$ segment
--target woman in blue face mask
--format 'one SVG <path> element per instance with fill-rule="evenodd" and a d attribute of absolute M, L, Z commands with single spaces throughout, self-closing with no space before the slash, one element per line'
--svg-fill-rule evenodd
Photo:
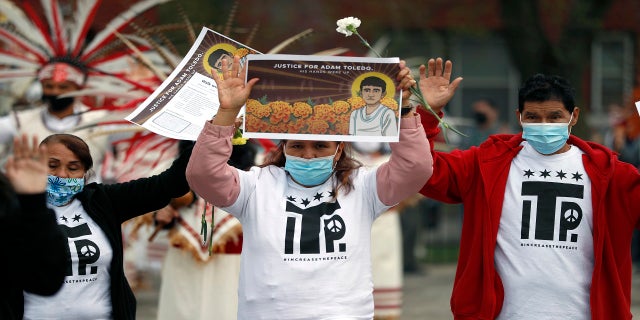
<path fill-rule="evenodd" d="M 63 286 L 55 295 L 47 297 L 25 292 L 24 319 L 59 318 L 62 312 L 67 318 L 82 319 L 135 319 L 136 300 L 124 274 L 121 223 L 131 218 L 163 208 L 173 199 L 191 192 L 185 178 L 186 167 L 191 151 L 190 147 L 174 161 L 171 167 L 160 174 L 123 183 L 106 185 L 95 183 L 84 184 L 93 164 L 88 145 L 77 136 L 66 134 L 54 134 L 44 139 L 40 144 L 47 147 L 49 173 L 46 191 L 48 205 L 54 212 L 58 224 L 67 236 L 71 265 L 67 270 Z"/>
<path fill-rule="evenodd" d="M 289 140 L 281 142 L 278 147 L 267 155 L 263 164 L 248 171 L 238 170 L 226 164 L 232 149 L 231 138 L 235 132 L 234 121 L 258 79 L 245 80 L 236 57 L 230 71 L 223 63 L 224 80 L 213 74 L 218 87 L 220 106 L 216 117 L 205 125 L 197 141 L 187 169 L 187 178 L 193 190 L 215 206 L 223 209 L 238 218 L 242 224 L 244 238 L 241 262 L 238 302 L 238 319 L 372 319 L 374 309 L 372 287 L 370 244 L 372 222 L 382 213 L 402 200 L 416 193 L 432 174 L 432 160 L 429 154 L 429 145 L 417 114 L 408 111 L 401 121 L 400 142 L 391 144 L 392 153 L 390 161 L 368 170 L 351 157 L 350 144 L 346 142 Z M 415 84 L 408 69 L 402 61 L 397 72 L 398 87 L 404 89 L 403 104 L 409 103 L 409 87 Z"/>

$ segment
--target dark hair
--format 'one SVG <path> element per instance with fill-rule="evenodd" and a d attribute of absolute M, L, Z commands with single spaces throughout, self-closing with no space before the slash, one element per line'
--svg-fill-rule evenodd
<path fill-rule="evenodd" d="M 492 99 L 488 97 L 481 97 L 473 101 L 473 103 L 483 102 L 487 104 L 490 108 L 497 111 L 498 109 L 498 107 L 495 101 L 495 100 Z"/>
<path fill-rule="evenodd" d="M 535 74 L 524 82 L 519 90 L 518 107 L 520 112 L 523 112 L 525 102 L 533 102 L 556 101 L 562 102 L 566 110 L 572 113 L 575 107 L 575 92 L 567 80 L 559 76 L 553 75 Z"/>
<path fill-rule="evenodd" d="M 222 49 L 215 49 L 209 56 L 207 60 L 207 62 L 211 67 L 215 68 L 215 64 L 220 57 L 224 55 L 232 55 L 232 53 L 226 50 Z M 232 61 L 227 61 L 228 64 Z"/>
<path fill-rule="evenodd" d="M 80 161 L 83 165 L 85 171 L 89 171 L 92 167 L 93 161 L 89 148 L 85 141 L 78 137 L 74 135 L 68 134 L 54 134 L 45 138 L 39 145 L 46 145 L 48 146 L 55 143 L 59 143 L 63 145 L 77 156 Z"/>
<path fill-rule="evenodd" d="M 351 173 L 355 170 L 362 166 L 362 163 L 351 157 L 352 151 L 352 145 L 348 142 L 344 142 L 344 147 L 340 157 L 337 161 L 334 169 L 336 177 L 338 178 L 336 182 L 334 198 L 336 198 L 340 189 L 344 188 L 346 195 L 353 189 L 353 182 L 351 178 Z M 280 167 L 284 167 L 286 160 L 283 150 L 286 140 L 281 140 L 277 148 L 274 149 L 267 153 L 263 162 L 259 167 L 265 167 L 272 165 Z"/>
<path fill-rule="evenodd" d="M 386 92 L 386 82 L 382 79 L 378 77 L 374 76 L 370 76 L 363 79 L 360 84 L 360 91 L 362 91 L 364 86 L 371 86 L 380 87 L 382 88 L 382 92 Z"/>

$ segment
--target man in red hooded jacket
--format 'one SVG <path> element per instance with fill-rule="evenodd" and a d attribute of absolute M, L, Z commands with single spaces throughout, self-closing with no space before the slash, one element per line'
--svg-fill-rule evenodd
<path fill-rule="evenodd" d="M 573 88 L 562 77 L 537 74 L 525 81 L 519 92 L 519 103 L 516 114 L 522 127 L 522 133 L 493 135 L 478 147 L 445 153 L 431 150 L 434 161 L 434 174 L 420 192 L 425 196 L 448 203 L 463 203 L 464 213 L 460 252 L 451 301 L 451 308 L 455 319 L 631 319 L 630 306 L 631 267 L 630 246 L 633 229 L 638 227 L 640 212 L 640 175 L 635 167 L 620 161 L 613 152 L 601 145 L 584 141 L 570 134 L 572 127 L 577 123 L 580 110 L 575 105 Z M 429 60 L 428 65 L 420 68 L 420 88 L 429 105 L 442 117 L 442 109 L 452 97 L 462 78 L 450 81 L 452 64 L 439 58 Z M 430 114 L 422 115 L 424 127 L 430 140 L 439 133 L 438 120 Z"/>

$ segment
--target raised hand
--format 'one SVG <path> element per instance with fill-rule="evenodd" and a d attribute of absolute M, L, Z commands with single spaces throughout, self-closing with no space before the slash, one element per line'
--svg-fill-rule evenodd
<path fill-rule="evenodd" d="M 428 67 L 421 65 L 419 69 L 420 75 L 419 87 L 426 101 L 436 113 L 439 113 L 442 109 L 450 100 L 453 96 L 458 86 L 462 80 L 462 77 L 458 77 L 452 82 L 450 81 L 452 66 L 452 62 L 448 60 L 444 63 L 444 69 L 442 58 L 432 59 L 434 58 L 428 60 Z"/>
<path fill-rule="evenodd" d="M 219 125 L 229 126 L 234 125 L 235 120 L 240 110 L 247 100 L 253 86 L 258 80 L 257 78 L 251 79 L 245 85 L 245 73 L 243 68 L 240 68 L 240 59 L 236 56 L 233 61 L 231 69 L 228 69 L 226 59 L 223 59 L 221 71 L 222 71 L 222 77 L 215 71 L 212 72 L 212 76 L 217 86 L 218 92 L 218 96 L 220 104 L 219 109 L 212 123 Z"/>
<path fill-rule="evenodd" d="M 32 194 L 41 193 L 46 191 L 48 171 L 48 158 L 46 146 L 38 146 L 38 140 L 37 136 L 32 136 L 32 143 L 30 144 L 27 136 L 25 133 L 20 137 L 14 137 L 13 155 L 9 157 L 5 165 L 6 175 L 17 194 Z"/>

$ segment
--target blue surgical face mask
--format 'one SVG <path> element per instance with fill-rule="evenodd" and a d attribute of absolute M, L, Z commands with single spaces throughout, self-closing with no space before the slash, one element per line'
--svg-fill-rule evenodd
<path fill-rule="evenodd" d="M 85 182 L 85 178 L 65 178 L 49 175 L 48 177 L 46 193 L 47 195 L 47 202 L 51 205 L 59 207 L 70 203 L 77 194 L 83 190 Z"/>
<path fill-rule="evenodd" d="M 569 125 L 572 120 L 572 115 L 570 121 L 567 123 L 521 123 L 523 130 L 523 138 L 539 153 L 547 155 L 552 154 L 561 149 L 566 143 L 569 137 Z"/>
<path fill-rule="evenodd" d="M 338 148 L 336 148 L 336 152 L 332 155 L 328 156 L 308 159 L 289 155 L 284 153 L 286 160 L 284 169 L 288 172 L 296 182 L 304 186 L 313 186 L 321 184 L 330 178 L 334 168 L 334 158 L 337 153 Z"/>

